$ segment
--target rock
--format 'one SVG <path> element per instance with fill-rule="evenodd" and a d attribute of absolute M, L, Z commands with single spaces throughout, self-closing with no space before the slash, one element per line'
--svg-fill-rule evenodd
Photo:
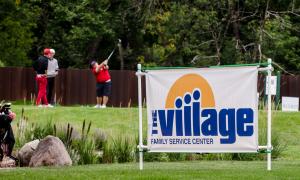
<path fill-rule="evenodd" d="M 56 137 L 50 135 L 45 138 L 41 140 L 31 158 L 29 165 L 30 167 L 49 166 L 55 166 L 72 165 L 72 161 L 64 145 L 60 139 Z"/>
<path fill-rule="evenodd" d="M 34 151 L 35 151 L 40 141 L 39 140 L 36 140 L 29 142 L 24 145 L 19 151 L 18 154 L 18 158 L 20 162 L 20 165 L 23 166 L 28 166 Z"/>
<path fill-rule="evenodd" d="M 15 160 L 12 159 L 6 156 L 5 155 L 0 163 L 0 167 L 2 168 L 15 167 L 16 167 L 16 163 Z"/>

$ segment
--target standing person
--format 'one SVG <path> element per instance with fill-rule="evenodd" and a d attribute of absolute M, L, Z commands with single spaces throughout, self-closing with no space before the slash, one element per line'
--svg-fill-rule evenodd
<path fill-rule="evenodd" d="M 97 96 L 96 99 L 97 103 L 96 106 L 93 107 L 97 108 L 106 108 L 107 103 L 110 95 L 111 93 L 111 86 L 112 84 L 110 75 L 108 70 L 109 68 L 109 66 L 107 64 L 107 60 L 106 60 L 99 64 L 95 61 L 92 61 L 90 64 L 90 68 L 95 76 L 96 78 L 96 92 Z"/>
<path fill-rule="evenodd" d="M 38 87 L 38 95 L 36 101 L 36 105 L 40 107 L 42 107 L 42 105 L 40 105 L 41 101 L 47 107 L 53 107 L 49 104 L 48 103 L 46 94 L 47 80 L 47 72 L 48 62 L 48 58 L 50 58 L 50 50 L 51 49 L 47 48 L 45 49 L 44 50 L 44 55 L 39 57 L 34 63 L 33 65 L 34 69 L 36 72 L 36 79 L 35 77 Z"/>
<path fill-rule="evenodd" d="M 53 104 L 52 95 L 53 95 L 53 91 L 55 83 L 55 78 L 58 74 L 59 67 L 58 64 L 57 59 L 54 58 L 55 52 L 55 50 L 54 49 L 50 49 L 50 58 L 48 60 L 47 77 L 47 99 L 50 104 Z"/>

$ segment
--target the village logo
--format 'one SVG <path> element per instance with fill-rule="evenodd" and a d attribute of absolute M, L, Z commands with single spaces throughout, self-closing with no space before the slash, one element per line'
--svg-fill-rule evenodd
<path fill-rule="evenodd" d="M 206 144 L 213 144 L 213 140 L 206 140 L 219 135 L 219 144 L 235 144 L 237 136 L 244 137 L 248 137 L 254 135 L 254 110 L 249 107 L 234 108 L 230 107 L 223 107 L 216 109 L 214 104 L 216 104 L 213 91 L 206 79 L 197 74 L 188 74 L 177 79 L 170 89 L 167 96 L 164 109 L 152 109 L 152 123 L 151 136 L 153 137 L 151 140 L 151 144 L 165 144 L 164 140 L 167 144 L 168 139 L 164 138 L 172 137 L 171 144 L 185 144 L 189 142 L 188 144 L 200 144 L 203 139 L 207 141 Z M 192 139 L 185 139 L 188 137 L 192 137 Z M 157 137 L 162 137 L 159 139 L 155 138 Z"/>

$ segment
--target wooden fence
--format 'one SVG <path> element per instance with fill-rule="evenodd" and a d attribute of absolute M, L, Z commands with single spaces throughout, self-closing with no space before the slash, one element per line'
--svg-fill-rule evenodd
<path fill-rule="evenodd" d="M 96 89 L 95 78 L 89 69 L 61 69 L 55 81 L 55 88 L 54 92 L 57 103 L 64 105 L 81 105 L 96 104 Z M 8 67 L 6 68 L 0 68 L 0 100 L 12 101 L 19 100 L 34 100 L 36 92 L 35 73 L 32 68 L 24 68 Z M 112 93 L 108 105 L 113 106 L 121 106 L 123 107 L 135 105 L 137 104 L 137 79 L 134 71 L 123 71 L 111 70 L 110 72 L 112 80 Z"/>
<path fill-rule="evenodd" d="M 55 96 L 58 103 L 62 105 L 89 105 L 96 103 L 96 91 L 95 78 L 89 69 L 61 69 L 55 81 Z M 32 68 L 7 67 L 5 68 L 0 68 L 0 100 L 14 101 L 17 100 L 33 100 L 36 93 L 35 74 Z M 122 107 L 132 106 L 137 104 L 137 79 L 135 75 L 135 71 L 127 71 L 111 70 L 110 72 L 112 80 L 112 94 L 109 102 L 109 106 Z M 280 88 L 281 96 L 287 96 L 300 97 L 300 75 L 295 76 L 287 75 L 282 75 Z M 258 84 L 259 91 L 262 92 L 264 85 L 265 78 L 259 75 Z M 145 96 L 145 83 L 143 80 L 143 95 Z"/>

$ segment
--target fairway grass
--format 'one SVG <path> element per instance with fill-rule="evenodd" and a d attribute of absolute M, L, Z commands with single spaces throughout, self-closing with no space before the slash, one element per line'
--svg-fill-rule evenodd
<path fill-rule="evenodd" d="M 264 179 L 299 179 L 300 175 L 300 161 L 274 161 L 272 165 L 272 171 L 266 171 L 266 161 L 194 161 L 190 162 L 168 162 L 160 163 L 162 162 L 146 163 L 144 165 L 144 170 L 140 171 L 138 168 L 138 163 L 118 164 L 111 164 L 89 165 L 84 166 L 62 167 L 64 168 L 56 167 L 30 168 L 19 168 L 7 170 L 5 169 L 0 170 L 0 177 L 7 179 L 51 179 L 55 180 L 62 179 L 110 179 L 178 179 L 182 180 L 185 179 Z"/>
<path fill-rule="evenodd" d="M 82 124 L 85 119 L 88 122 L 92 121 L 92 129 L 100 128 L 109 134 L 113 135 L 120 134 L 124 135 L 125 134 L 135 137 L 138 135 L 138 108 L 116 108 L 96 109 L 92 107 L 86 106 L 78 106 L 70 107 L 60 106 L 52 108 L 40 108 L 35 106 L 27 105 L 13 105 L 12 110 L 16 112 L 17 116 L 17 121 L 19 121 L 21 114 L 22 109 L 24 109 L 24 114 L 28 119 L 28 124 L 34 123 L 45 124 L 50 121 L 55 124 L 65 126 L 69 123 L 73 126 L 78 130 L 81 131 Z M 146 123 L 146 112 L 144 109 L 144 122 Z M 13 122 L 13 126 L 16 127 L 17 122 Z M 146 125 L 143 129 L 146 130 Z"/>

